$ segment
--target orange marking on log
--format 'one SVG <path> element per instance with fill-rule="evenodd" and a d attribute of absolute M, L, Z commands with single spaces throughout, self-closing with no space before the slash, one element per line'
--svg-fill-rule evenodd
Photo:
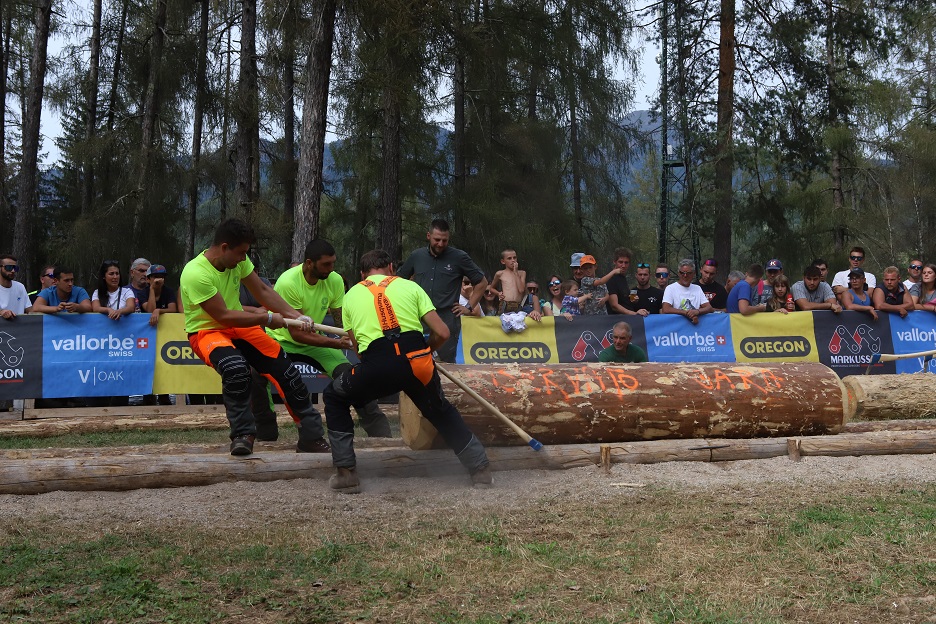
<path fill-rule="evenodd" d="M 721 390 L 721 381 L 723 380 L 729 385 L 731 389 L 735 389 L 735 384 L 731 381 L 730 377 L 726 374 L 720 369 L 715 370 L 714 382 L 716 389 Z"/>
<path fill-rule="evenodd" d="M 546 394 L 551 396 L 552 392 L 551 388 L 555 388 L 558 392 L 562 394 L 564 400 L 569 400 L 569 395 L 561 386 L 551 379 L 551 375 L 556 374 L 552 369 L 548 368 L 546 369 L 537 369 L 543 382 L 543 387 Z"/>
<path fill-rule="evenodd" d="M 772 381 L 778 389 L 782 388 L 782 381 L 784 381 L 784 378 L 777 376 L 772 370 L 766 369 L 761 369 L 761 375 L 764 380 L 766 385 L 769 387 Z"/>
<path fill-rule="evenodd" d="M 624 394 L 621 387 L 623 384 L 623 388 L 630 391 L 636 390 L 639 386 L 639 381 L 631 375 L 626 373 L 624 369 L 614 368 L 606 368 L 611 378 L 618 390 L 618 396 L 620 397 Z"/>
<path fill-rule="evenodd" d="M 694 380 L 700 385 L 708 390 L 714 390 L 715 386 L 704 370 L 699 370 L 698 374 L 698 378 Z"/>
<path fill-rule="evenodd" d="M 495 387 L 500 388 L 505 392 L 511 394 L 516 392 L 515 386 L 511 386 L 503 385 L 499 383 L 497 377 L 500 375 L 506 377 L 511 380 L 515 380 L 516 378 L 505 370 L 496 370 L 492 375 L 492 382 Z"/>

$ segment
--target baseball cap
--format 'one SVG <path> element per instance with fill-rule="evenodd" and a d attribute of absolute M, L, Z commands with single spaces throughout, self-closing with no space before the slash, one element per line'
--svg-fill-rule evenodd
<path fill-rule="evenodd" d="M 854 276 L 865 277 L 865 272 L 862 268 L 858 267 L 860 268 L 854 268 L 849 271 L 848 276 L 850 277 L 854 275 Z"/>
<path fill-rule="evenodd" d="M 765 270 L 782 270 L 782 262 L 778 259 L 772 259 L 768 261 Z"/>
<path fill-rule="evenodd" d="M 581 265 L 590 264 L 596 265 L 597 264 L 595 258 L 591 255 L 585 255 L 580 259 Z"/>
<path fill-rule="evenodd" d="M 570 267 L 581 267 L 581 261 L 585 254 L 581 252 L 572 253 Z"/>
<path fill-rule="evenodd" d="M 149 268 L 147 272 L 147 276 L 163 276 L 167 275 L 167 271 L 164 265 L 156 264 L 152 264 Z"/>

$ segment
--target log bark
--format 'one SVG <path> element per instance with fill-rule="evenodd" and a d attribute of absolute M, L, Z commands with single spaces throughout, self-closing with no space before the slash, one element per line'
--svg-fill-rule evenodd
<path fill-rule="evenodd" d="M 236 458 L 226 454 L 115 453 L 99 454 L 84 448 L 80 456 L 27 459 L 21 457 L 0 459 L 0 494 L 32 494 L 56 491 L 120 490 L 203 485 L 231 481 L 265 481 L 302 478 L 327 478 L 333 471 L 330 454 L 299 454 L 292 452 L 260 452 L 245 458 Z M 668 440 L 609 444 L 611 463 L 641 464 L 671 461 L 730 461 L 776 457 L 788 454 L 788 441 L 784 437 L 742 440 L 709 439 L 697 440 Z M 880 432 L 797 438 L 802 456 L 849 456 L 873 454 L 936 453 L 936 430 L 910 432 Z M 452 451 L 414 451 L 403 447 L 358 449 L 358 470 L 367 488 L 367 480 L 379 476 L 404 477 L 434 477 L 447 474 L 465 474 Z M 493 470 L 558 469 L 601 465 L 601 444 L 551 446 L 537 453 L 526 447 L 490 448 L 488 452 Z"/>
<path fill-rule="evenodd" d="M 816 363 L 778 363 L 753 366 L 738 364 L 584 364 L 504 365 L 451 366 L 450 370 L 537 440 L 546 444 L 558 444 L 714 437 L 745 438 L 796 435 L 819 435 L 839 432 L 853 409 L 843 384 L 831 369 Z M 523 440 L 450 382 L 443 380 L 445 394 L 458 409 L 471 429 L 485 444 L 493 446 L 523 444 Z M 400 398 L 401 429 L 404 439 L 413 449 L 440 448 L 434 431 L 408 399 Z"/>
<path fill-rule="evenodd" d="M 929 387 L 933 381 L 933 376 L 925 373 L 920 374 L 880 375 L 861 375 L 847 376 L 842 380 L 853 399 L 855 406 L 855 412 L 852 419 L 865 420 L 923 419 L 936 417 L 936 408 L 923 388 Z"/>

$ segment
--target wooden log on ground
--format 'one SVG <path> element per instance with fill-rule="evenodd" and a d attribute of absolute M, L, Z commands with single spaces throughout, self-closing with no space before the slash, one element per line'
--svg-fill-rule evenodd
<path fill-rule="evenodd" d="M 899 420 L 847 422 L 844 426 L 843 433 L 863 433 L 875 431 L 904 431 L 927 430 L 936 429 L 936 419 L 923 419 L 919 420 Z"/>
<path fill-rule="evenodd" d="M 839 432 L 854 408 L 839 377 L 830 369 L 819 363 L 774 363 L 755 365 L 729 363 L 669 364 L 582 364 L 492 365 L 452 366 L 448 369 L 539 441 L 545 444 L 559 444 L 715 437 L 734 438 L 829 434 Z M 444 392 L 479 438 L 488 446 L 516 445 L 523 442 L 457 386 L 443 379 Z M 400 402 L 401 434 L 411 448 L 422 449 L 443 447 L 435 431 L 403 395 Z"/>
<path fill-rule="evenodd" d="M 842 380 L 854 400 L 855 410 L 852 420 L 928 419 L 936 417 L 936 406 L 931 399 L 934 375 L 926 373 L 882 375 L 861 375 L 847 376 Z"/>
<path fill-rule="evenodd" d="M 84 449 L 84 456 L 28 459 L 0 459 L 0 494 L 32 494 L 63 490 L 121 490 L 202 485 L 230 481 L 265 481 L 302 478 L 326 479 L 333 471 L 330 454 L 300 454 L 288 452 L 260 452 L 246 458 L 234 458 L 227 454 L 184 454 L 168 455 L 157 452 L 110 454 L 104 449 Z M 775 457 L 788 454 L 788 438 L 759 438 L 755 439 L 704 439 L 614 443 L 606 444 L 611 462 L 640 464 L 673 461 L 729 461 Z M 936 453 L 936 430 L 908 432 L 879 432 L 796 438 L 801 456 L 924 453 Z M 465 474 L 452 451 L 414 451 L 405 447 L 358 449 L 358 469 L 366 489 L 367 480 L 384 476 L 416 476 L 431 477 L 447 474 Z M 493 470 L 556 469 L 601 465 L 601 444 L 552 445 L 537 454 L 524 447 L 497 447 L 488 449 Z"/>
<path fill-rule="evenodd" d="M 225 430 L 230 428 L 222 406 L 200 406 L 204 407 L 222 407 L 221 411 L 201 411 L 176 414 L 156 414 L 145 411 L 145 408 L 132 408 L 139 411 L 124 416 L 103 415 L 89 408 L 73 409 L 71 418 L 58 415 L 50 418 L 8 421 L 0 421 L 0 437 L 49 437 L 57 435 L 99 433 L 132 430 L 173 430 L 188 429 Z M 282 406 L 277 406 L 277 421 L 280 427 L 290 428 L 295 426 L 291 418 Z M 389 419 L 395 419 L 397 412 L 397 405 L 382 405 L 381 407 Z M 88 410 L 84 415 L 80 412 L 84 409 Z"/>

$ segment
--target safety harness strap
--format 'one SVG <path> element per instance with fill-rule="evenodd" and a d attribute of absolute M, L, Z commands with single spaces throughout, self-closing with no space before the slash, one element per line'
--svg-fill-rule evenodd
<path fill-rule="evenodd" d="M 365 279 L 359 283 L 363 285 L 371 292 L 374 297 L 375 307 L 382 330 L 385 336 L 399 336 L 400 332 L 400 325 L 389 299 L 385 293 L 387 287 L 398 276 L 388 276 L 377 284 Z"/>

